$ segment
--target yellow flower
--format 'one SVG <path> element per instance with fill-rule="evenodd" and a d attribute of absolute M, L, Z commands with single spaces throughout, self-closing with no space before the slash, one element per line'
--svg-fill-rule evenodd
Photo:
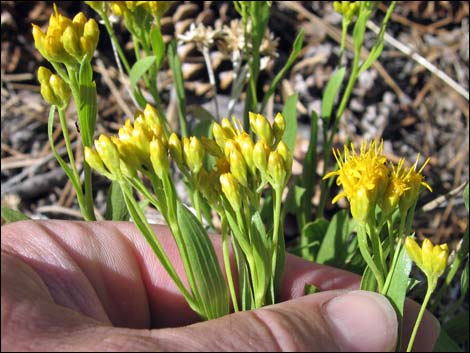
<path fill-rule="evenodd" d="M 40 88 L 41 94 L 46 102 L 52 105 L 55 105 L 59 107 L 63 107 L 67 106 L 70 98 L 71 92 L 69 85 L 57 75 L 53 74 L 50 70 L 46 68 L 41 66 L 38 70 L 38 79 L 40 83 Z"/>
<path fill-rule="evenodd" d="M 114 14 L 118 16 L 122 16 L 127 17 L 139 8 L 143 9 L 154 17 L 158 20 L 162 17 L 165 12 L 169 9 L 171 5 L 171 1 L 111 1 L 111 8 Z"/>
<path fill-rule="evenodd" d="M 405 248 L 409 256 L 426 275 L 430 284 L 435 286 L 437 280 L 444 272 L 447 265 L 448 255 L 448 248 L 447 244 L 433 245 L 431 241 L 427 238 L 423 241 L 421 249 L 412 237 L 408 236 L 405 240 Z"/>
<path fill-rule="evenodd" d="M 423 181 L 422 171 L 429 161 L 429 159 L 425 161 L 425 162 L 418 172 L 416 172 L 416 168 L 419 157 L 419 155 L 414 165 L 409 168 L 404 167 L 404 159 L 400 159 L 397 165 L 392 165 L 392 171 L 390 176 L 390 180 L 385 193 L 381 200 L 380 205 L 384 213 L 387 215 L 393 212 L 396 209 L 397 205 L 402 213 L 406 212 L 415 202 L 421 185 L 432 191 L 431 187 L 427 183 Z"/>
<path fill-rule="evenodd" d="M 33 24 L 33 36 L 36 47 L 39 51 L 47 60 L 62 63 L 68 65 L 79 65 L 84 58 L 90 60 L 97 45 L 99 36 L 99 31 L 97 23 L 94 19 L 87 20 L 83 12 L 76 15 L 72 20 L 64 16 L 59 13 L 54 3 L 54 12 L 51 16 L 49 22 L 49 26 L 46 33 L 43 33 L 37 25 Z"/>
<path fill-rule="evenodd" d="M 421 173 L 430 160 L 429 158 L 425 161 L 421 168 L 416 172 L 417 165 L 419 158 L 419 153 L 416 160 L 413 166 L 409 168 L 404 178 L 406 181 L 408 188 L 403 194 L 399 202 L 399 207 L 401 212 L 407 211 L 414 203 L 418 197 L 421 186 L 425 187 L 432 192 L 432 189 L 429 184 L 423 181 L 424 177 Z"/>
<path fill-rule="evenodd" d="M 238 183 L 234 176 L 230 173 L 223 173 L 219 178 L 222 191 L 225 196 L 234 210 L 239 210 L 241 207 L 241 197 L 239 188 Z"/>
<path fill-rule="evenodd" d="M 334 155 L 338 163 L 339 169 L 325 175 L 323 180 L 337 175 L 336 184 L 343 186 L 343 191 L 334 197 L 333 203 L 336 203 L 341 197 L 346 197 L 350 203 L 351 213 L 356 220 L 363 222 L 374 212 L 378 199 L 381 198 L 386 189 L 389 179 L 389 172 L 386 163 L 386 158 L 382 155 L 383 141 L 379 145 L 375 139 L 367 145 L 366 141 L 361 143 L 360 154 L 356 154 L 355 146 L 351 143 L 351 151 L 344 145 L 344 157 L 341 155 L 339 150 L 333 150 Z"/>

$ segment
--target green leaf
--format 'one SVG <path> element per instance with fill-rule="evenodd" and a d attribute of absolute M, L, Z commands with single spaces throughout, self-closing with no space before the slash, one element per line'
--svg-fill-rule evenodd
<path fill-rule="evenodd" d="M 342 67 L 334 73 L 327 85 L 323 97 L 322 102 L 322 106 L 321 115 L 324 120 L 329 121 L 331 117 L 332 112 L 335 100 L 343 81 L 346 72 L 346 68 Z"/>
<path fill-rule="evenodd" d="M 434 352 L 463 352 L 463 351 L 459 346 L 447 333 L 444 329 L 441 329 L 438 339 L 434 348 Z"/>
<path fill-rule="evenodd" d="M 154 25 L 150 33 L 150 37 L 153 54 L 156 56 L 156 60 L 157 70 L 160 68 L 166 53 L 165 43 L 163 39 L 163 37 L 160 30 L 160 26 L 156 25 Z"/>
<path fill-rule="evenodd" d="M 53 133 L 54 121 L 56 106 L 52 106 L 48 118 L 48 136 L 51 149 L 56 159 L 61 167 L 64 171 L 71 182 L 75 190 L 80 190 L 81 186 L 80 182 L 76 177 L 73 171 L 70 167 L 60 155 L 55 147 L 55 143 L 53 139 Z"/>
<path fill-rule="evenodd" d="M 113 181 L 110 186 L 108 191 L 108 195 L 106 205 L 106 209 L 104 217 L 106 220 L 121 221 L 127 221 L 130 219 L 130 215 L 125 203 L 124 195 L 123 194 L 119 182 Z"/>
<path fill-rule="evenodd" d="M 261 108 L 261 113 L 265 108 L 269 99 L 274 92 L 279 83 L 289 69 L 295 61 L 299 53 L 302 48 L 304 32 L 302 28 L 298 33 L 293 45 L 292 51 L 286 63 L 277 74 L 273 80 L 268 90 L 264 96 Z"/>
<path fill-rule="evenodd" d="M 1 209 L 1 218 L 7 223 L 11 223 L 23 220 L 27 220 L 31 219 L 23 213 L 19 211 L 6 207 L 2 206 Z"/>
<path fill-rule="evenodd" d="M 283 210 L 284 214 L 289 213 L 295 214 L 298 212 L 300 212 L 302 196 L 303 196 L 305 192 L 305 188 L 302 187 L 298 185 L 294 185 L 294 187 L 290 188 L 288 194 L 284 203 L 283 204 Z"/>
<path fill-rule="evenodd" d="M 353 33 L 353 41 L 354 45 L 355 55 L 359 54 L 363 43 L 364 35 L 366 28 L 366 24 L 370 14 L 368 10 L 363 10 L 361 7 L 361 10 L 354 26 Z"/>
<path fill-rule="evenodd" d="M 186 98 L 184 86 L 184 82 L 180 59 L 179 58 L 177 53 L 176 44 L 176 40 L 173 40 L 169 46 L 168 51 L 168 55 L 169 63 L 172 73 L 176 91 L 177 103 L 178 114 L 179 116 L 180 130 L 183 137 L 188 136 L 189 132 L 188 128 L 188 124 L 186 118 Z"/>
<path fill-rule="evenodd" d="M 359 70 L 358 75 L 370 68 L 370 67 L 378 58 L 382 52 L 383 50 L 384 45 L 384 41 L 382 40 L 373 47 L 370 52 L 369 55 L 366 60 L 361 66 Z"/>
<path fill-rule="evenodd" d="M 155 62 L 157 58 L 156 56 L 147 56 L 137 61 L 132 67 L 129 74 L 131 90 L 133 91 L 136 89 L 137 83 L 142 76 L 146 73 Z"/>
<path fill-rule="evenodd" d="M 290 151 L 293 153 L 295 146 L 297 134 L 297 107 L 296 109 L 298 98 L 298 93 L 294 93 L 286 99 L 283 109 L 282 113 L 284 117 L 286 122 L 286 127 L 282 139 L 286 144 Z"/>
<path fill-rule="evenodd" d="M 301 239 L 302 257 L 309 259 L 313 261 L 317 258 L 318 249 L 319 249 L 317 245 L 320 245 L 327 231 L 330 222 L 322 218 L 318 218 L 312 222 L 307 223 L 304 227 L 301 232 Z"/>
<path fill-rule="evenodd" d="M 442 329 L 445 330 L 449 337 L 453 339 L 456 343 L 461 344 L 465 342 L 465 341 L 469 339 L 469 314 L 468 310 L 464 310 L 452 317 L 442 325 Z"/>
<path fill-rule="evenodd" d="M 322 264 L 326 264 L 334 266 L 342 266 L 344 263 L 345 252 L 344 251 L 347 245 L 347 239 L 351 232 L 349 218 L 348 210 L 342 210 L 335 214 L 330 222 L 320 247 L 315 261 Z"/>
<path fill-rule="evenodd" d="M 177 214 L 178 222 L 183 238 L 184 245 L 187 251 L 188 259 L 196 281 L 197 289 L 200 295 L 201 304 L 207 307 L 207 311 L 203 314 L 209 319 L 219 317 L 229 313 L 229 301 L 228 290 L 213 246 L 207 232 L 199 221 L 181 202 L 177 202 Z"/>
<path fill-rule="evenodd" d="M 409 258 L 404 246 L 402 246 L 399 254 L 398 260 L 392 274 L 390 285 L 385 295 L 389 299 L 397 314 L 399 326 L 399 332 L 401 332 L 401 328 L 403 324 L 403 314 L 404 304 L 406 297 L 409 276 L 411 271 L 412 263 L 411 259 Z M 399 338 L 399 342 L 401 342 L 401 338 Z"/>
<path fill-rule="evenodd" d="M 371 291 L 375 292 L 377 288 L 377 282 L 373 273 L 370 268 L 371 267 L 366 267 L 362 276 L 361 280 L 360 289 L 362 290 Z"/>

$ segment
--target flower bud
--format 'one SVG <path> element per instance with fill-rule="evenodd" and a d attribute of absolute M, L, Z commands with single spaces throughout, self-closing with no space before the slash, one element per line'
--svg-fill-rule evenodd
<path fill-rule="evenodd" d="M 287 146 L 283 141 L 280 141 L 278 145 L 276 150 L 282 158 L 283 158 L 286 170 L 287 175 L 290 175 L 292 171 L 293 158 L 292 155 Z"/>
<path fill-rule="evenodd" d="M 230 157 L 229 161 L 230 165 L 230 170 L 233 175 L 237 180 L 239 183 L 246 187 L 248 186 L 247 173 L 247 168 L 246 163 L 241 153 L 237 149 L 233 149 L 230 153 Z"/>
<path fill-rule="evenodd" d="M 267 173 L 267 169 L 268 157 L 270 153 L 270 149 L 269 148 L 264 140 L 259 140 L 255 145 L 253 151 L 253 162 L 258 170 L 263 174 Z"/>
<path fill-rule="evenodd" d="M 271 146 L 273 142 L 273 132 L 270 124 L 264 116 L 260 114 L 249 113 L 249 119 L 251 128 L 258 137 L 265 140 L 268 145 Z"/>
<path fill-rule="evenodd" d="M 238 144 L 232 139 L 228 139 L 225 144 L 224 149 L 224 154 L 228 161 L 230 159 L 230 155 L 233 150 L 238 150 Z"/>
<path fill-rule="evenodd" d="M 281 141 L 283 135 L 285 130 L 286 125 L 284 116 L 280 113 L 277 113 L 274 119 L 273 126 L 273 132 L 275 140 L 276 141 Z"/>
<path fill-rule="evenodd" d="M 169 172 L 169 166 L 168 153 L 166 149 L 162 143 L 157 137 L 150 142 L 150 158 L 152 166 L 154 171 L 161 180 L 164 174 Z"/>
<path fill-rule="evenodd" d="M 96 151 L 91 148 L 87 146 L 85 146 L 84 150 L 84 154 L 85 160 L 91 168 L 95 169 L 95 170 L 104 175 L 108 174 L 108 173 L 99 155 Z"/>
<path fill-rule="evenodd" d="M 246 133 L 244 132 L 236 138 L 241 152 L 246 163 L 251 173 L 254 175 L 256 174 L 256 167 L 253 160 L 253 156 L 254 144 L 252 138 Z"/>
<path fill-rule="evenodd" d="M 223 150 L 227 139 L 225 135 L 224 131 L 221 125 L 215 122 L 214 121 L 212 128 L 212 132 L 216 142 L 219 147 Z"/>
<path fill-rule="evenodd" d="M 119 154 L 117 148 L 114 143 L 110 139 L 110 138 L 105 135 L 100 135 L 99 139 L 95 141 L 95 148 L 99 156 L 107 168 L 114 177 L 120 178 L 122 177 L 120 167 L 120 161 Z"/>
<path fill-rule="evenodd" d="M 443 274 L 447 265 L 448 255 L 448 248 L 447 244 L 435 245 L 427 238 L 423 241 L 421 249 L 412 237 L 407 237 L 405 240 L 405 248 L 411 260 L 415 262 L 418 267 L 425 273 L 431 286 L 435 286 L 439 277 Z"/>
<path fill-rule="evenodd" d="M 70 98 L 71 92 L 70 86 L 61 78 L 57 75 L 54 74 L 50 76 L 49 82 L 51 87 L 56 97 L 60 100 L 61 104 L 61 106 L 66 106 L 68 103 Z"/>
<path fill-rule="evenodd" d="M 89 19 L 85 24 L 83 30 L 83 35 L 81 39 L 82 50 L 90 61 L 98 44 L 100 32 L 98 26 L 98 25 L 94 19 Z"/>
<path fill-rule="evenodd" d="M 239 210 L 241 207 L 241 202 L 240 193 L 237 181 L 233 175 L 229 173 L 224 173 L 219 178 L 222 191 L 225 196 L 234 210 Z"/>
<path fill-rule="evenodd" d="M 191 136 L 193 137 L 183 139 L 183 151 L 186 163 L 191 172 L 195 174 L 199 172 L 203 165 L 204 150 L 201 143 L 197 137 Z"/>
<path fill-rule="evenodd" d="M 229 139 L 233 139 L 237 135 L 235 130 L 232 124 L 227 118 L 223 118 L 221 122 L 221 126 L 224 132 L 225 137 Z"/>
<path fill-rule="evenodd" d="M 268 159 L 267 168 L 267 173 L 270 178 L 270 182 L 273 188 L 279 188 L 285 186 L 287 173 L 285 167 L 283 159 L 277 151 L 272 151 L 269 155 Z"/>
<path fill-rule="evenodd" d="M 180 169 L 183 164 L 183 151 L 181 142 L 177 135 L 173 132 L 170 136 L 168 143 L 169 152 L 171 157 L 176 163 Z"/>

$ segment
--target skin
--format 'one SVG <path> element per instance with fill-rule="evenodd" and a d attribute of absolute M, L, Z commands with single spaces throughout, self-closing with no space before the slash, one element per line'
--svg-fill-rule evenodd
<path fill-rule="evenodd" d="M 231 314 L 219 319 L 203 322 L 191 311 L 184 299 L 134 225 L 127 222 L 77 222 L 52 221 L 24 221 L 2 226 L 1 235 L 2 260 L 1 317 L 1 351 L 169 351 L 393 351 L 396 342 L 397 322 L 393 309 L 386 299 L 377 293 L 358 291 L 360 278 L 356 275 L 337 269 L 312 263 L 288 254 L 280 303 L 256 310 Z M 439 324 L 431 314 L 426 313 L 415 343 L 415 351 L 431 351 L 439 334 Z M 181 263 L 167 226 L 154 226 L 155 231 L 179 273 L 183 274 Z M 405 305 L 404 329 L 405 345 L 420 306 L 410 300 Z M 302 288 L 307 283 L 317 286 L 322 292 L 304 297 Z M 213 241 L 221 261 L 220 243 L 215 235 Z"/>

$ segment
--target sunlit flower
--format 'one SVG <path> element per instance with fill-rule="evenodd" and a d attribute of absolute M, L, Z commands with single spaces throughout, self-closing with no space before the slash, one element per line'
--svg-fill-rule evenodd
<path fill-rule="evenodd" d="M 363 222 L 367 219 L 374 210 L 378 200 L 385 191 L 389 180 L 389 172 L 386 163 L 387 159 L 382 154 L 383 140 L 379 145 L 375 139 L 367 146 L 366 142 L 361 143 L 360 154 L 357 154 L 354 145 L 351 143 L 351 151 L 344 145 L 344 155 L 343 157 L 338 149 L 333 151 L 339 167 L 337 171 L 331 172 L 324 176 L 324 179 L 337 176 L 336 184 L 343 186 L 343 191 L 334 197 L 333 203 L 336 203 L 341 197 L 346 197 L 350 203 L 351 213 L 356 220 Z"/>
<path fill-rule="evenodd" d="M 428 158 L 418 172 L 415 170 L 419 159 L 419 155 L 414 165 L 408 168 L 404 167 L 405 160 L 401 158 L 396 166 L 392 165 L 392 169 L 388 186 L 384 195 L 380 202 L 380 206 L 385 214 L 389 214 L 395 210 L 398 205 L 402 213 L 406 212 L 413 204 L 416 200 L 421 186 L 425 186 L 428 190 L 432 191 L 431 187 L 427 183 L 423 181 L 424 177 L 420 174 L 429 161 Z"/>
<path fill-rule="evenodd" d="M 59 13 L 54 3 L 54 12 L 51 16 L 49 22 L 49 26 L 45 34 L 37 25 L 33 24 L 33 36 L 36 48 L 46 59 L 50 61 L 63 63 L 69 65 L 79 65 L 84 58 L 91 59 L 97 45 L 99 37 L 99 31 L 97 23 L 94 19 L 87 20 L 82 11 L 71 20 Z"/>
<path fill-rule="evenodd" d="M 427 238 L 423 241 L 421 249 L 412 237 L 408 236 L 405 241 L 405 248 L 409 256 L 426 275 L 431 284 L 434 285 L 439 277 L 443 274 L 447 265 L 448 255 L 448 248 L 447 244 L 433 245 L 431 241 Z"/>

